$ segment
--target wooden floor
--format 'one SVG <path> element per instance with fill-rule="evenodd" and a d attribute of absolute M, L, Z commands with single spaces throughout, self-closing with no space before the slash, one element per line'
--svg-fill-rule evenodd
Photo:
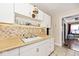
<path fill-rule="evenodd" d="M 76 40 L 72 43 L 71 48 L 72 49 L 78 51 L 79 51 L 79 40 Z"/>
<path fill-rule="evenodd" d="M 74 48 L 79 51 L 78 48 L 79 50 L 79 40 L 76 39 L 70 40 L 65 41 L 64 47 L 65 46 L 69 48 L 74 50 Z"/>

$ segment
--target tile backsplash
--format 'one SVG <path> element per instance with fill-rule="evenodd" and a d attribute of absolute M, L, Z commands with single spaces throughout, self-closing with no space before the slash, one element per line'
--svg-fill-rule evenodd
<path fill-rule="evenodd" d="M 27 26 L 23 25 L 19 25 L 11 24 L 13 25 L 7 24 L 0 24 L 0 40 L 3 39 L 1 40 L 6 39 L 10 38 L 8 39 L 16 37 L 20 37 L 20 39 L 23 38 L 23 35 L 27 37 L 29 37 L 33 35 L 40 36 L 41 35 L 45 35 L 45 32 L 43 28 L 39 27 Z"/>

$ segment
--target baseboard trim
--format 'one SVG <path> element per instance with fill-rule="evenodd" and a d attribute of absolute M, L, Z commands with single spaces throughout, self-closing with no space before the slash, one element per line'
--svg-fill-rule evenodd
<path fill-rule="evenodd" d="M 61 48 L 62 44 L 56 43 L 55 43 L 56 46 L 60 46 Z"/>

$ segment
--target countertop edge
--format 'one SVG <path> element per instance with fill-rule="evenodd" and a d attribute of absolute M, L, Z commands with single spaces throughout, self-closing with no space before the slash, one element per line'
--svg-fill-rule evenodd
<path fill-rule="evenodd" d="M 49 40 L 47 39 L 52 37 L 47 37 L 49 38 L 45 38 L 36 40 L 30 42 L 24 43 L 21 45 L 16 46 L 7 48 L 0 51 L 0 53 L 6 52 L 14 49 L 19 48 L 25 46 L 27 46 L 33 44 L 46 40 Z"/>

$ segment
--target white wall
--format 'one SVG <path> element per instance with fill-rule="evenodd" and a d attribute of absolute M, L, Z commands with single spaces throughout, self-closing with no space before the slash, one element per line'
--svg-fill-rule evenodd
<path fill-rule="evenodd" d="M 14 17 L 15 19 L 14 15 L 15 17 L 14 12 L 14 8 L 12 7 L 14 7 L 13 3 L 1 3 L 0 6 L 0 22 L 13 23 L 14 23 Z"/>
<path fill-rule="evenodd" d="M 55 44 L 59 46 L 62 46 L 62 18 L 67 16 L 79 14 L 79 9 L 75 9 L 73 10 L 63 12 L 65 13 L 56 14 L 52 15 L 52 24 L 53 32 L 52 36 L 53 36 L 55 40 Z"/>

